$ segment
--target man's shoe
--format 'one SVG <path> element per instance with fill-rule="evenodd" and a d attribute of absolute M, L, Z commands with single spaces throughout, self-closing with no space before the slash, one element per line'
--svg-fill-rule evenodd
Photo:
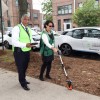
<path fill-rule="evenodd" d="M 30 82 L 26 81 L 26 84 L 30 84 Z"/>
<path fill-rule="evenodd" d="M 44 78 L 43 77 L 39 77 L 40 80 L 43 81 L 44 81 Z"/>
<path fill-rule="evenodd" d="M 23 89 L 29 91 L 31 89 L 26 85 L 22 86 Z"/>
<path fill-rule="evenodd" d="M 49 76 L 51 75 L 46 75 L 45 77 L 49 79 L 53 79 Z"/>

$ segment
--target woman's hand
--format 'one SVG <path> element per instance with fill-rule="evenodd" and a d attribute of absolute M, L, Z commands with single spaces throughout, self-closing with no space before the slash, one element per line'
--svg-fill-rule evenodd
<path fill-rule="evenodd" d="M 51 48 L 56 54 L 58 50 L 58 49 L 53 47 Z"/>

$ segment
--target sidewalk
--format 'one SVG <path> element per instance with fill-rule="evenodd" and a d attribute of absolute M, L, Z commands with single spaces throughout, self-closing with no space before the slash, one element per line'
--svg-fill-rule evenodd
<path fill-rule="evenodd" d="M 23 90 L 18 82 L 17 75 L 17 73 L 9 71 L 3 70 L 5 69 L 0 69 L 0 100 L 100 100 L 100 97 L 93 95 L 78 91 L 74 90 L 71 91 L 64 87 L 51 83 L 44 81 L 43 82 L 37 79 L 31 78 L 32 77 L 27 77 L 28 81 L 32 82 L 31 83 L 29 86 L 31 90 L 29 91 L 27 91 Z"/>

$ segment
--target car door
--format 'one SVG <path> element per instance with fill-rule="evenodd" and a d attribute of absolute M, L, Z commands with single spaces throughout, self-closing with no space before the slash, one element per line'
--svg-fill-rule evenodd
<path fill-rule="evenodd" d="M 96 29 L 85 29 L 85 34 L 83 38 L 84 40 L 83 45 L 86 51 L 93 52 L 99 52 L 100 50 L 100 30 Z"/>
<path fill-rule="evenodd" d="M 72 31 L 72 38 L 70 44 L 71 44 L 73 49 L 75 50 L 79 50 L 80 51 L 84 49 L 83 46 L 82 42 L 83 44 L 83 39 L 84 29 L 76 29 Z"/>

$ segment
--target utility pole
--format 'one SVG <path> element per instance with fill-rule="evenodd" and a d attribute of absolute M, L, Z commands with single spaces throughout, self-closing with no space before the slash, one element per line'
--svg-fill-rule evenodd
<path fill-rule="evenodd" d="M 74 12 L 75 14 L 76 4 L 76 0 L 74 0 Z"/>
<path fill-rule="evenodd" d="M 0 1 L 0 14 L 1 24 L 1 28 L 2 40 L 2 48 L 4 51 L 3 39 L 3 24 L 2 26 L 3 22 L 2 19 L 3 21 L 2 16 L 2 4 L 1 0 Z"/>

